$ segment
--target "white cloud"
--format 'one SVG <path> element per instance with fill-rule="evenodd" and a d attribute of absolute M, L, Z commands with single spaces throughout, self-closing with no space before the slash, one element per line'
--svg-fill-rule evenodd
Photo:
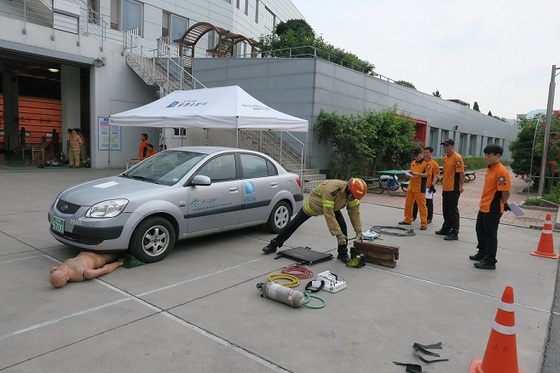
<path fill-rule="evenodd" d="M 560 28 L 557 16 L 560 12 L 560 2 L 556 0 L 494 0 L 490 1 L 474 0 L 467 1 L 447 0 L 352 0 L 344 2 L 339 0 L 292 0 L 315 31 L 331 44 L 355 54 L 360 58 L 375 64 L 376 72 L 396 80 L 404 80 L 412 83 L 421 91 L 428 93 L 439 90 L 444 98 L 459 98 L 472 104 L 477 101 L 483 114 L 491 111 L 495 115 L 513 119 L 516 114 L 546 107 L 552 65 L 560 66 Z M 555 108 L 560 107 L 560 95 L 556 89 Z"/>

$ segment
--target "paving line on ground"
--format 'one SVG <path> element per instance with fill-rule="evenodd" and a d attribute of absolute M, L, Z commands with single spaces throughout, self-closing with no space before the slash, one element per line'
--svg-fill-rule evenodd
<path fill-rule="evenodd" d="M 433 285 L 439 286 L 450 289 L 455 290 L 469 294 L 475 295 L 499 301 L 502 298 L 481 293 L 476 292 L 471 290 L 434 281 L 425 279 L 420 277 L 413 276 L 398 272 L 394 271 L 390 271 L 385 269 L 371 266 L 365 266 L 373 270 L 380 271 L 397 276 L 419 281 L 427 283 Z M 515 302 L 514 304 L 521 307 L 538 311 L 549 313 L 556 315 L 560 315 L 560 312 L 557 312 L 539 307 Z"/>
<path fill-rule="evenodd" d="M 251 352 L 201 328 L 179 317 L 140 298 L 140 297 L 162 291 L 194 281 L 220 274 L 230 270 L 238 268 L 262 260 L 262 258 L 253 260 L 207 274 L 156 289 L 136 295 L 133 295 L 106 282 L 100 279 L 94 279 L 92 280 L 125 297 L 120 299 L 100 305 L 66 315 L 21 329 L 0 336 L 1 340 L 51 325 L 79 316 L 97 311 L 111 306 L 129 301 L 134 301 L 150 309 L 158 314 L 162 314 L 171 320 L 190 329 L 195 332 L 216 342 L 266 367 L 275 372 L 282 373 L 287 373 L 291 372 Z M 40 256 L 46 257 L 59 263 L 61 262 L 50 255 L 44 254 L 14 260 L 19 260 L 28 259 Z"/>

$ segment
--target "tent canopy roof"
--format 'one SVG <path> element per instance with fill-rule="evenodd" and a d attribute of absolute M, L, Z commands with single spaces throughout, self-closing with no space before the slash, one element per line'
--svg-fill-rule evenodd
<path fill-rule="evenodd" d="M 193 90 L 175 91 L 164 97 L 146 105 L 110 116 L 111 125 L 128 126 L 159 127 L 191 127 L 221 129 L 243 129 L 308 132 L 308 121 L 281 112 L 271 108 L 254 98 L 238 86 L 225 86 L 227 87 L 208 88 Z"/>

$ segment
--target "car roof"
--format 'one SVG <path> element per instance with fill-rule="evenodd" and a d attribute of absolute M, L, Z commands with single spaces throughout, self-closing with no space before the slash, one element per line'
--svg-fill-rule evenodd
<path fill-rule="evenodd" d="M 231 147 L 215 146 L 187 146 L 183 147 L 178 147 L 167 149 L 172 150 L 187 151 L 196 152 L 206 154 L 211 154 L 221 152 L 233 151 L 257 154 L 263 154 L 258 152 L 250 150 L 238 148 Z"/>

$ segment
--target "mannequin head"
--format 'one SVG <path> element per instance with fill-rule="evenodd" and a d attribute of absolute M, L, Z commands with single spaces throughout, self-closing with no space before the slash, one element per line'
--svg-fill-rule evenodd
<path fill-rule="evenodd" d="M 50 280 L 51 285 L 57 288 L 63 287 L 69 280 L 69 276 L 67 268 L 59 266 L 51 273 Z"/>

